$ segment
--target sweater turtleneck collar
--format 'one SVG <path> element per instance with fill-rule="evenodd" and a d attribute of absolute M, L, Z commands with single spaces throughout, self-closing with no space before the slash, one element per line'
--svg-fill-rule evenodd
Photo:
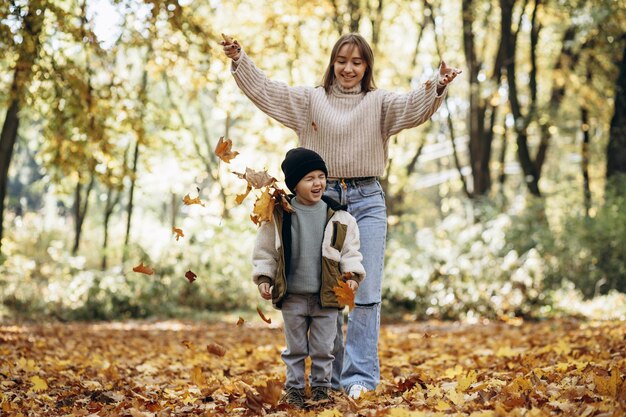
<path fill-rule="evenodd" d="M 359 83 L 353 87 L 349 88 L 345 88 L 338 82 L 333 82 L 331 89 L 334 95 L 341 96 L 354 96 L 359 95 L 362 91 L 361 87 L 361 83 Z"/>

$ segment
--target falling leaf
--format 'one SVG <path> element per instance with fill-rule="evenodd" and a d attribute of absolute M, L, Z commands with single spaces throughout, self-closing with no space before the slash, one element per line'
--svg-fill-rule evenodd
<path fill-rule="evenodd" d="M 241 317 L 240 316 L 236 324 L 238 326 L 240 326 L 244 324 L 244 319 Z"/>
<path fill-rule="evenodd" d="M 239 153 L 239 152 L 231 150 L 232 146 L 232 141 L 229 139 L 224 140 L 224 137 L 220 137 L 217 144 L 215 149 L 215 153 L 220 159 L 226 163 L 230 163 L 230 161 L 236 157 Z"/>
<path fill-rule="evenodd" d="M 249 185 L 256 189 L 260 189 L 266 187 L 274 186 L 277 181 L 276 178 L 272 177 L 267 171 L 256 171 L 250 168 L 246 168 L 246 172 L 244 173 L 233 172 L 233 174 L 237 175 L 238 177 L 247 181 Z"/>
<path fill-rule="evenodd" d="M 274 201 L 271 196 L 267 187 L 256 201 L 253 208 L 252 219 L 255 224 L 259 225 L 266 221 L 271 222 L 273 213 L 274 205 Z"/>
<path fill-rule="evenodd" d="M 317 132 L 318 130 L 318 128 L 315 122 L 313 121 L 311 124 L 314 131 Z"/>
<path fill-rule="evenodd" d="M 176 235 L 176 241 L 178 241 L 180 237 L 184 237 L 184 235 L 183 230 L 179 228 L 173 227 L 172 230 Z"/>
<path fill-rule="evenodd" d="M 195 273 L 190 270 L 189 270 L 185 273 L 185 277 L 190 281 L 188 282 L 192 283 L 196 280 L 197 276 Z"/>
<path fill-rule="evenodd" d="M 249 183 L 246 190 L 243 194 L 239 194 L 237 195 L 235 200 L 237 205 L 240 205 L 245 199 L 248 195 L 252 189 L 252 187 Z"/>
<path fill-rule="evenodd" d="M 227 353 L 226 349 L 222 346 L 216 343 L 209 343 L 207 346 L 207 350 L 208 352 L 217 356 L 223 357 Z"/>
<path fill-rule="evenodd" d="M 32 391 L 39 392 L 44 391 L 48 389 L 48 386 L 45 380 L 44 380 L 38 376 L 34 376 L 30 378 L 30 380 L 33 384 L 32 388 L 31 389 Z"/>
<path fill-rule="evenodd" d="M 338 281 L 338 286 L 334 287 L 333 290 L 337 297 L 339 304 L 344 306 L 348 306 L 350 311 L 354 308 L 355 304 L 355 293 L 345 281 Z"/>
<path fill-rule="evenodd" d="M 191 198 L 189 194 L 188 194 L 184 196 L 183 201 L 185 205 L 189 205 L 198 204 L 204 207 L 205 207 L 205 204 L 201 202 L 199 196 L 195 197 L 196 198 Z"/>
<path fill-rule="evenodd" d="M 269 324 L 271 324 L 271 318 L 267 318 L 264 314 L 259 307 L 257 307 L 257 311 L 262 320 Z"/>
<path fill-rule="evenodd" d="M 148 275 L 152 275 L 154 274 L 154 270 L 148 266 L 143 265 L 143 262 L 137 266 L 133 267 L 133 271 L 135 272 L 142 273 Z"/>

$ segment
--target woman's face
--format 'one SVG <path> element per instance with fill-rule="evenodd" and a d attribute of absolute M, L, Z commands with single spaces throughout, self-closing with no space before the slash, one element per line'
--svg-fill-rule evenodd
<path fill-rule="evenodd" d="M 364 77 L 367 66 L 366 62 L 361 56 L 359 49 L 355 44 L 345 44 L 340 48 L 334 63 L 334 71 L 335 77 L 343 88 L 351 88 L 359 84 Z"/>

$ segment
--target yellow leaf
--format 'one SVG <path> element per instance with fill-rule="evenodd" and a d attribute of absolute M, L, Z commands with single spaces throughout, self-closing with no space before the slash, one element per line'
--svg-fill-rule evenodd
<path fill-rule="evenodd" d="M 192 404 L 197 401 L 197 399 L 191 396 L 189 392 L 187 391 L 186 390 L 184 397 L 183 396 L 182 401 L 185 405 L 189 405 Z"/>
<path fill-rule="evenodd" d="M 495 355 L 498 357 L 510 357 L 515 356 L 518 354 L 516 352 L 512 350 L 510 346 L 506 346 L 499 348 Z"/>
<path fill-rule="evenodd" d="M 206 385 L 206 380 L 202 372 L 202 369 L 198 366 L 194 366 L 191 373 L 191 381 L 200 388 Z"/>
<path fill-rule="evenodd" d="M 451 409 L 450 405 L 446 402 L 442 400 L 438 400 L 437 404 L 435 407 L 436 410 L 441 411 L 446 411 Z"/>
<path fill-rule="evenodd" d="M 596 391 L 601 395 L 615 398 L 617 394 L 618 386 L 620 379 L 619 372 L 614 369 L 610 374 L 610 376 L 604 376 L 594 375 L 594 382 L 596 387 Z"/>
<path fill-rule="evenodd" d="M 465 392 L 471 385 L 477 381 L 477 372 L 474 370 L 470 370 L 467 374 L 467 375 L 463 377 L 459 377 L 457 380 L 457 389 L 462 392 Z"/>
<path fill-rule="evenodd" d="M 237 205 L 240 205 L 245 199 L 248 195 L 252 189 L 252 186 L 249 184 L 248 183 L 246 191 L 242 194 L 238 194 L 236 197 L 235 201 Z"/>
<path fill-rule="evenodd" d="M 458 406 L 464 404 L 465 400 L 464 394 L 457 392 L 454 388 L 446 393 L 446 397 L 451 400 L 454 404 Z"/>
<path fill-rule="evenodd" d="M 19 368 L 27 372 L 35 372 L 39 371 L 40 368 L 37 366 L 35 361 L 31 359 L 19 358 L 16 363 L 18 367 Z"/>
<path fill-rule="evenodd" d="M 32 391 L 39 392 L 44 391 L 48 389 L 48 386 L 45 380 L 44 380 L 38 376 L 34 376 L 29 379 L 33 383 L 33 387 L 31 389 Z"/>
<path fill-rule="evenodd" d="M 388 415 L 394 417 L 424 417 L 428 415 L 424 413 L 417 411 L 412 411 L 402 408 L 393 408 L 388 410 Z"/>
<path fill-rule="evenodd" d="M 254 223 L 258 225 L 266 221 L 271 222 L 273 213 L 274 206 L 273 201 L 269 192 L 269 188 L 266 188 L 261 195 L 256 201 L 254 205 L 252 216 Z"/>
<path fill-rule="evenodd" d="M 342 417 L 343 415 L 339 410 L 335 409 L 329 410 L 327 409 L 322 412 L 317 414 L 318 417 Z"/>

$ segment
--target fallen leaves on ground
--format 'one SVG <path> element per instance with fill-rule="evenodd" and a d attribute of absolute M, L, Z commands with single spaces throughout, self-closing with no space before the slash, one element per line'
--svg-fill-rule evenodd
<path fill-rule="evenodd" d="M 405 417 L 442 416 L 501 417 L 562 415 L 567 416 L 607 417 L 626 415 L 626 327 L 623 322 L 550 321 L 517 325 L 494 323 L 470 325 L 454 323 L 417 323 L 382 326 L 380 345 L 382 380 L 377 390 L 355 401 L 342 394 L 333 394 L 331 402 L 322 405 L 310 402 L 311 410 L 296 410 L 279 402 L 284 378 L 284 366 L 280 358 L 284 337 L 280 328 L 271 328 L 258 320 L 238 326 L 233 323 L 131 322 L 116 323 L 26 324 L 0 326 L 0 414 L 10 416 L 138 416 L 151 417 L 174 416 L 401 416 Z"/>

